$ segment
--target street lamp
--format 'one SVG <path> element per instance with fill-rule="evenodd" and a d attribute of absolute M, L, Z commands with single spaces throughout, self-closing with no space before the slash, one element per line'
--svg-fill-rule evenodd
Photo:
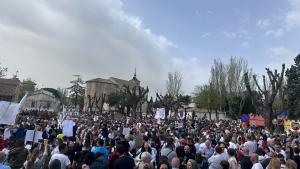
<path fill-rule="evenodd" d="M 183 107 L 185 111 L 185 115 L 184 120 L 185 132 L 187 129 L 187 111 L 186 111 L 188 107 L 188 105 L 186 104 L 184 104 Z"/>

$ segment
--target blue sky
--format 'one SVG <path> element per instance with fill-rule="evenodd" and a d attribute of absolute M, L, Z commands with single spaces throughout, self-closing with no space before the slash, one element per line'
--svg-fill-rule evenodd
<path fill-rule="evenodd" d="M 179 1 L 154 1 L 124 0 L 124 9 L 129 13 L 140 17 L 146 27 L 150 27 L 152 31 L 165 36 L 170 40 L 176 44 L 176 49 L 170 49 L 171 55 L 178 57 L 195 57 L 200 58 L 200 63 L 205 65 L 212 63 L 213 58 L 220 58 L 225 61 L 231 56 L 243 57 L 247 58 L 251 66 L 261 72 L 267 66 L 275 64 L 277 68 L 279 64 L 277 60 L 282 61 L 287 61 L 283 58 L 285 53 L 279 53 L 281 58 L 272 59 L 272 49 L 280 48 L 285 49 L 292 54 L 296 54 L 300 49 L 299 40 L 300 34 L 299 27 L 294 27 L 281 35 L 272 34 L 268 34 L 268 31 L 275 31 L 282 28 L 287 24 L 286 15 L 294 9 L 299 10 L 294 3 L 300 4 L 300 1 L 264 0 L 265 1 L 257 0 L 232 0 L 228 1 L 212 0 L 201 0 Z M 291 63 L 290 58 L 295 56 L 285 56 L 289 58 L 287 64 Z"/>
<path fill-rule="evenodd" d="M 191 0 L 187 1 L 171 0 L 94 0 L 84 1 L 80 0 L 22 1 L 13 0 L 9 1 L 0 1 L 0 62 L 9 68 L 9 77 L 17 70 L 21 79 L 29 77 L 35 80 L 40 87 L 67 87 L 74 74 L 79 74 L 86 80 L 99 77 L 107 78 L 112 76 L 131 80 L 135 66 L 143 86 L 149 86 L 152 94 L 157 91 L 164 92 L 168 72 L 177 70 L 183 74 L 183 91 L 188 94 L 192 92 L 195 86 L 206 83 L 209 79 L 210 68 L 214 58 L 220 58 L 226 63 L 231 56 L 244 57 L 249 61 L 249 66 L 258 74 L 264 74 L 264 67 L 280 68 L 281 64 L 285 62 L 288 66 L 293 63 L 293 59 L 300 51 L 300 0 L 205 0 Z"/>

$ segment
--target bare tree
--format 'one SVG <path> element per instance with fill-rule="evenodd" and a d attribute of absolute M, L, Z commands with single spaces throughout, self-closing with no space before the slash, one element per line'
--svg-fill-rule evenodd
<path fill-rule="evenodd" d="M 6 76 L 8 68 L 6 67 L 1 66 L 1 62 L 0 64 L 0 78 L 2 78 Z"/>
<path fill-rule="evenodd" d="M 226 81 L 227 79 L 226 65 L 222 63 L 220 59 L 216 59 L 215 58 L 213 67 L 211 69 L 211 85 L 218 91 L 218 95 L 217 97 L 219 100 L 219 109 L 221 112 L 223 107 L 224 109 L 226 102 Z M 217 114 L 216 115 L 217 117 Z"/>
<path fill-rule="evenodd" d="M 95 102 L 96 92 L 95 95 L 92 97 L 91 95 L 87 95 L 87 101 L 88 111 L 91 112 L 93 111 L 93 109 Z"/>
<path fill-rule="evenodd" d="M 167 79 L 166 84 L 167 94 L 168 94 L 175 98 L 179 96 L 181 93 L 182 95 L 181 87 L 182 89 L 182 76 L 179 72 L 175 71 L 174 73 L 170 72 L 168 74 L 168 81 Z"/>
<path fill-rule="evenodd" d="M 242 114 L 242 109 L 244 105 L 245 101 L 245 96 L 244 92 L 246 89 L 243 76 L 246 72 L 251 72 L 248 67 L 248 63 L 246 59 L 234 57 L 231 57 L 229 64 L 227 66 L 227 75 L 226 86 L 226 90 L 228 93 L 227 97 L 229 112 L 232 113 L 232 108 L 233 100 L 236 97 L 240 97 L 239 110 L 239 112 L 233 112 L 234 113 Z"/>
<path fill-rule="evenodd" d="M 280 112 L 274 113 L 273 110 L 273 105 L 275 98 L 283 83 L 283 81 L 285 70 L 285 66 L 283 63 L 281 73 L 280 72 L 279 74 L 276 68 L 274 72 L 267 68 L 266 69 L 269 80 L 268 82 L 264 74 L 262 77 L 263 79 L 262 86 L 258 83 L 256 75 L 252 75 L 255 82 L 256 86 L 258 90 L 257 91 L 250 86 L 249 77 L 248 73 L 245 73 L 244 77 L 245 79 L 245 84 L 248 91 L 252 99 L 253 104 L 256 108 L 257 113 L 261 114 L 264 117 L 265 121 L 265 127 L 271 131 L 273 131 L 273 128 L 272 121 L 279 113 Z"/>
<path fill-rule="evenodd" d="M 96 95 L 95 100 L 95 105 L 99 112 L 102 113 L 104 104 L 106 100 L 106 95 L 107 94 L 103 93 L 101 95 L 97 97 Z"/>

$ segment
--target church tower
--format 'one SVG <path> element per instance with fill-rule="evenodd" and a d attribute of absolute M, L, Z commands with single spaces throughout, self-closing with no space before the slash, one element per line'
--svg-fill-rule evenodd
<path fill-rule="evenodd" d="M 140 82 L 137 78 L 136 68 L 135 67 L 134 75 L 132 79 L 129 81 L 132 82 L 134 84 L 136 85 L 134 86 L 140 86 Z"/>

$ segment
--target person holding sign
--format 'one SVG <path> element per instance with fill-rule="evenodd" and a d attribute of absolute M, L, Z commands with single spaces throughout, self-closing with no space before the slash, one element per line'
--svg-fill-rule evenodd
<path fill-rule="evenodd" d="M 75 122 L 73 120 L 72 121 L 68 115 L 66 119 L 66 120 L 63 121 L 62 125 L 63 131 L 63 135 L 67 137 L 72 137 L 73 135 L 73 127 L 75 126 Z"/>

